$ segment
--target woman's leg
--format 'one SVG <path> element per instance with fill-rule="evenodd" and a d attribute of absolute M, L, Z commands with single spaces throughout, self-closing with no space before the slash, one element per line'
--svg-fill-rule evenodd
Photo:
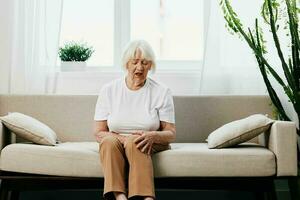
<path fill-rule="evenodd" d="M 151 156 L 141 152 L 137 147 L 136 149 L 136 144 L 134 143 L 134 139 L 139 136 L 135 135 L 132 135 L 134 136 L 128 136 L 125 143 L 125 151 L 129 164 L 128 187 L 128 198 L 138 195 L 139 196 L 149 196 L 155 198 L 154 184 L 153 175 L 153 169 Z"/>
<path fill-rule="evenodd" d="M 114 136 L 109 135 L 109 136 L 104 137 L 101 141 L 99 145 L 100 158 L 104 175 L 104 190 L 103 194 L 104 198 L 108 196 L 108 195 L 112 196 L 113 195 L 108 193 L 112 192 L 120 192 L 126 194 L 125 182 L 126 170 L 126 164 L 125 153 L 123 145 L 118 139 Z M 115 197 L 121 195 L 117 193 L 116 193 L 114 195 Z M 123 198 L 125 196 L 121 194 L 123 197 L 119 197 L 119 198 Z"/>

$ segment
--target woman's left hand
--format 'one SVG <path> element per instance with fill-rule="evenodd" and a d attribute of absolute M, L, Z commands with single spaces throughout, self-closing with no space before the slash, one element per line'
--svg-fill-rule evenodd
<path fill-rule="evenodd" d="M 152 146 L 155 141 L 156 135 L 155 131 L 140 131 L 132 133 L 134 135 L 140 135 L 133 141 L 137 144 L 137 148 L 141 150 L 141 152 L 145 153 L 149 155 L 151 154 Z"/>

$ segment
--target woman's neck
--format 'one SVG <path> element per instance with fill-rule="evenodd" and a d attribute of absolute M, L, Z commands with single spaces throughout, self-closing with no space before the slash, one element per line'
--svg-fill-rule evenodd
<path fill-rule="evenodd" d="M 127 75 L 125 79 L 127 81 L 125 81 L 128 88 L 132 90 L 137 90 L 143 87 L 146 81 L 147 80 L 135 79 L 133 78 L 128 75 Z"/>

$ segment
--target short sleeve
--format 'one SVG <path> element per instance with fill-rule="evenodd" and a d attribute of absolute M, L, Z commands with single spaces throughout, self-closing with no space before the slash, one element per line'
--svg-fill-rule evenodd
<path fill-rule="evenodd" d="M 158 111 L 159 115 L 159 117 L 160 121 L 164 121 L 170 123 L 175 123 L 175 113 L 173 99 L 170 89 L 167 89 L 166 94 L 164 96 L 162 104 Z"/>
<path fill-rule="evenodd" d="M 95 121 L 106 120 L 107 120 L 109 113 L 109 107 L 110 107 L 108 98 L 108 94 L 107 87 L 102 87 L 98 96 L 97 103 L 96 103 L 94 119 Z"/>

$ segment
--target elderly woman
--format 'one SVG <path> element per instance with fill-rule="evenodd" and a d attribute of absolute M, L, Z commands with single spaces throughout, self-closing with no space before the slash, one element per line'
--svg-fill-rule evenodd
<path fill-rule="evenodd" d="M 139 196 L 146 200 L 150 200 L 155 199 L 154 182 L 154 176 L 151 155 L 157 152 L 170 149 L 169 143 L 175 140 L 175 122 L 173 101 L 170 89 L 147 76 L 149 71 L 155 71 L 155 60 L 153 51 L 149 44 L 143 40 L 131 41 L 123 53 L 122 63 L 127 72 L 123 77 L 112 81 L 102 87 L 97 101 L 94 118 L 95 122 L 94 132 L 96 139 L 99 144 L 100 159 L 104 174 L 104 188 L 103 197 L 106 199 L 110 198 L 120 200 L 126 199 L 135 196 Z M 127 183 L 128 185 L 128 193 L 126 189 Z M 126 182 L 128 175 L 128 183 Z"/>

